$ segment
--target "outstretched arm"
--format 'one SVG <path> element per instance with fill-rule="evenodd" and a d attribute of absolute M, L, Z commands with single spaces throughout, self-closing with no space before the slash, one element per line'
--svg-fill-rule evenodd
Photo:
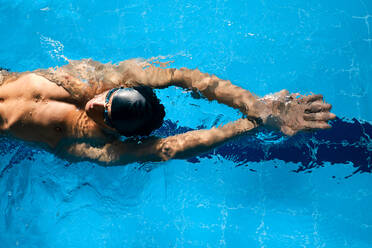
<path fill-rule="evenodd" d="M 260 98 L 255 96 L 247 90 L 234 85 L 229 81 L 220 79 L 213 75 L 202 73 L 198 70 L 191 70 L 186 68 L 176 69 L 163 69 L 151 65 L 144 69 L 138 66 L 126 71 L 127 78 L 132 78 L 141 84 L 155 88 L 163 88 L 173 85 L 199 92 L 205 96 L 208 100 L 214 100 L 240 110 L 244 115 L 254 118 L 268 127 L 277 129 L 288 135 L 293 135 L 299 131 L 304 130 L 322 129 L 331 128 L 327 122 L 335 118 L 334 114 L 330 113 L 331 105 L 324 102 L 321 95 L 300 96 L 299 94 L 290 94 L 286 90 Z"/>
<path fill-rule="evenodd" d="M 148 65 L 144 69 L 141 63 L 128 66 L 128 61 L 125 61 L 119 64 L 119 69 L 121 66 L 124 68 L 123 73 L 124 77 L 136 82 L 139 84 L 155 88 L 165 88 L 171 86 L 177 86 L 197 92 L 199 92 L 209 100 L 216 100 L 221 103 L 240 110 L 242 112 L 248 116 L 255 118 L 260 118 L 260 113 L 254 105 L 258 101 L 258 97 L 254 96 L 251 92 L 242 88 L 232 84 L 229 80 L 224 80 L 210 74 L 200 72 L 198 69 L 192 70 L 185 68 L 178 69 L 172 68 L 160 68 L 152 65 Z"/>
<path fill-rule="evenodd" d="M 68 65 L 56 69 L 52 68 L 45 70 L 38 70 L 37 73 L 62 86 L 71 94 L 72 99 L 83 105 L 91 98 L 95 95 L 103 92 L 111 88 L 123 86 L 128 87 L 139 85 L 143 85 L 155 88 L 164 88 L 173 85 L 199 92 L 205 96 L 208 100 L 214 100 L 240 110 L 245 115 L 253 118 L 267 126 L 277 129 L 288 135 L 292 135 L 301 130 L 322 129 L 331 127 L 326 123 L 336 116 L 330 113 L 331 105 L 324 102 L 321 95 L 300 96 L 297 94 L 291 94 L 287 91 L 282 91 L 276 94 L 259 98 L 243 88 L 233 85 L 230 81 L 220 79 L 213 75 L 202 73 L 198 70 L 192 70 L 184 68 L 178 69 L 165 69 L 156 67 L 144 61 L 139 61 L 134 59 L 121 62 L 120 65 L 104 64 L 88 59 L 90 60 L 71 61 Z"/>
<path fill-rule="evenodd" d="M 37 70 L 36 73 L 65 88 L 70 94 L 73 99 L 84 104 L 95 95 L 99 94 L 111 88 L 123 86 L 128 87 L 139 85 L 148 86 L 154 88 L 165 88 L 173 85 L 199 92 L 210 100 L 214 100 L 240 110 L 249 117 L 260 118 L 260 113 L 254 105 L 258 98 L 246 90 L 234 85 L 230 81 L 220 79 L 216 76 L 203 73 L 198 70 L 192 70 L 185 68 L 177 69 L 169 68 L 165 69 L 153 66 L 145 61 L 133 59 L 120 62 L 119 65 L 107 64 L 102 64 L 96 61 L 89 59 L 82 59 L 84 60 L 71 61 L 63 67 L 51 68 L 44 70 Z"/>
<path fill-rule="evenodd" d="M 158 161 L 165 161 L 173 158 L 180 159 L 188 158 L 209 150 L 233 138 L 244 134 L 256 127 L 255 123 L 247 119 L 241 119 L 227 124 L 221 127 L 215 128 L 208 130 L 197 130 L 165 138 L 150 138 L 140 143 L 136 142 L 127 142 L 115 141 L 107 144 L 102 147 L 94 147 L 85 143 L 72 144 L 67 147 L 63 147 L 63 151 L 59 150 L 58 154 L 70 160 L 91 160 L 107 166 L 116 165 L 122 165 L 135 162 Z"/>

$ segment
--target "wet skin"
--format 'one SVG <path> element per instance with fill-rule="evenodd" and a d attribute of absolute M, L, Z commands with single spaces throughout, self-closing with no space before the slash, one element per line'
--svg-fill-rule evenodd
<path fill-rule="evenodd" d="M 273 95 L 258 98 L 247 90 L 234 85 L 230 81 L 220 79 L 215 76 L 186 68 L 176 69 L 164 69 L 146 65 L 146 69 L 135 61 L 128 67 L 127 60 L 123 62 L 128 69 L 122 70 L 122 62 L 117 66 L 111 65 L 108 69 L 109 73 L 103 77 L 103 81 L 90 81 L 86 84 L 67 72 L 68 66 L 79 69 L 88 67 L 92 63 L 101 67 L 105 66 L 90 60 L 81 60 L 56 70 L 40 71 L 36 73 L 22 73 L 14 80 L 9 80 L 0 85 L 0 130 L 20 139 L 46 145 L 53 150 L 64 140 L 77 140 L 68 147 L 64 147 L 65 152 L 77 158 L 92 160 L 108 164 L 123 164 L 139 161 L 154 161 L 167 160 L 173 158 L 186 158 L 210 149 L 237 136 L 245 134 L 259 125 L 277 129 L 288 135 L 293 135 L 300 131 L 330 128 L 328 121 L 334 119 L 335 115 L 330 113 L 331 105 L 324 102 L 321 95 L 300 96 L 284 90 Z M 198 92 L 209 100 L 216 100 L 221 103 L 240 110 L 246 116 L 234 122 L 229 123 L 224 126 L 207 130 L 197 130 L 170 137 L 150 139 L 141 143 L 117 140 L 118 134 L 104 123 L 105 98 L 109 89 L 119 87 L 129 87 L 128 82 L 133 85 L 141 85 L 154 88 L 165 88 L 171 86 L 177 86 Z M 99 147 L 85 142 L 89 139 L 101 140 L 103 145 Z M 108 107 L 110 116 L 111 98 Z"/>
<path fill-rule="evenodd" d="M 102 122 L 98 123 L 89 118 L 84 110 L 70 100 L 70 94 L 62 87 L 40 76 L 33 73 L 23 75 L 13 82 L 3 84 L 0 88 L 0 109 L 1 123 L 0 130 L 10 134 L 20 139 L 28 141 L 46 143 L 52 148 L 56 146 L 63 138 L 75 138 L 84 135 L 88 137 L 104 137 L 102 130 L 104 127 Z M 97 120 L 101 119 L 97 115 Z"/>

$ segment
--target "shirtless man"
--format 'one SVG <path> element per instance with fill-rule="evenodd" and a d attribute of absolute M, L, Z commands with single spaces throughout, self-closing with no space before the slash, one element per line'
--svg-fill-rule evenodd
<path fill-rule="evenodd" d="M 328 121 L 335 118 L 334 114 L 330 113 L 331 105 L 324 102 L 321 95 L 300 96 L 296 94 L 290 94 L 284 90 L 278 93 L 259 98 L 247 91 L 215 76 L 202 73 L 198 70 L 162 68 L 153 66 L 144 61 L 134 60 L 123 61 L 116 65 L 100 63 L 90 60 L 71 61 L 63 67 L 20 73 L 12 73 L 1 69 L 0 78 L 0 132 L 41 146 L 64 158 L 71 160 L 90 160 L 105 165 L 121 165 L 134 162 L 163 161 L 173 158 L 186 158 L 208 150 L 235 137 L 245 134 L 260 125 L 280 130 L 287 135 L 294 135 L 297 131 L 330 128 Z M 141 139 L 127 139 L 123 141 L 119 136 L 148 135 L 162 124 L 164 109 L 150 88 L 165 88 L 170 86 L 176 86 L 199 93 L 209 100 L 214 100 L 240 110 L 245 117 L 220 127 L 207 130 L 197 130 L 164 138 L 149 137 Z"/>

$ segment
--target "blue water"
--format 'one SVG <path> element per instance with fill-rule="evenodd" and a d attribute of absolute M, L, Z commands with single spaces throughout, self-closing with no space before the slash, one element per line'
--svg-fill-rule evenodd
<path fill-rule="evenodd" d="M 261 95 L 285 89 L 305 94 L 311 92 L 322 93 L 327 101 L 333 104 L 333 111 L 339 118 L 332 123 L 334 129 L 312 133 L 303 133 L 290 138 L 263 130 L 250 136 L 241 138 L 200 156 L 186 161 L 175 160 L 164 163 L 135 164 L 112 168 L 105 168 L 86 162 L 71 164 L 44 151 L 5 137 L 0 138 L 0 247 L 275 247 L 346 247 L 365 248 L 372 247 L 372 178 L 371 173 L 372 101 L 372 2 L 365 0 L 323 0 L 173 1 L 32 1 L 0 0 L 0 65 L 18 72 L 66 64 L 65 59 L 93 58 L 102 62 L 115 62 L 136 57 L 174 60 L 173 67 L 198 68 L 202 71 L 214 74 Z M 239 117 L 237 112 L 219 104 L 194 99 L 177 88 L 156 91 L 167 109 L 165 125 L 156 133 L 162 136 L 226 123 Z"/>

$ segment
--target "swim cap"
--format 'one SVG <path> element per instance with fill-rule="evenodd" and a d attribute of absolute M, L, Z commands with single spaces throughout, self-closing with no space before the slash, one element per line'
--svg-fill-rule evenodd
<path fill-rule="evenodd" d="M 149 111 L 151 111 L 151 105 L 147 102 L 145 98 L 140 92 L 133 88 L 114 88 L 109 91 L 106 97 L 105 108 L 104 116 L 106 124 L 116 129 L 120 132 L 129 132 L 143 125 L 144 122 L 148 121 Z M 108 112 L 107 105 L 110 99 L 112 95 L 111 110 L 111 117 L 109 117 Z"/>

